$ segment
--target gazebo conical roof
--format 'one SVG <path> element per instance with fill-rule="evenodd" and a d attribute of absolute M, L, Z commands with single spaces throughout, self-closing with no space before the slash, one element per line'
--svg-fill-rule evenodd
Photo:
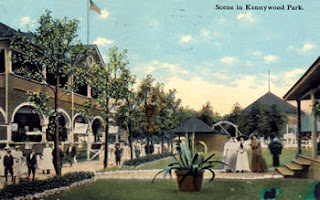
<path fill-rule="evenodd" d="M 296 114 L 296 112 L 297 108 L 279 97 L 270 92 L 267 92 L 267 93 L 255 101 L 244 109 L 245 112 L 250 112 L 250 111 L 256 104 L 260 103 L 269 106 L 277 105 L 284 113 L 289 114 Z"/>
<path fill-rule="evenodd" d="M 195 117 L 190 117 L 184 121 L 172 131 L 177 134 L 179 134 L 191 133 L 195 132 L 196 133 L 212 133 L 214 132 L 211 127 L 199 119 Z"/>

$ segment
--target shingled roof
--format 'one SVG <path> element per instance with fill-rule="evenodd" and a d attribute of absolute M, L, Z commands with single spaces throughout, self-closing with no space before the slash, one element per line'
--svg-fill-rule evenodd
<path fill-rule="evenodd" d="M 180 125 L 173 130 L 174 133 L 179 134 L 183 133 L 183 134 L 187 132 L 192 133 L 192 132 L 199 133 L 213 133 L 213 131 L 210 126 L 205 123 L 199 119 L 195 117 L 191 117 L 181 123 Z"/>
<path fill-rule="evenodd" d="M 284 113 L 289 114 L 296 114 L 296 112 L 297 108 L 294 106 L 288 103 L 282 99 L 270 92 L 267 92 L 267 93 L 248 106 L 244 109 L 245 112 L 249 112 L 256 104 L 260 103 L 269 106 L 277 105 Z"/>

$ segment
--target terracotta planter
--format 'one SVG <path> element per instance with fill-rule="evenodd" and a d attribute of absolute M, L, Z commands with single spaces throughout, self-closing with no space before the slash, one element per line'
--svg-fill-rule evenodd
<path fill-rule="evenodd" d="M 188 171 L 184 170 L 179 171 L 175 171 L 175 172 L 177 176 L 177 181 L 178 191 L 181 192 L 197 192 L 201 190 L 202 180 L 203 182 L 203 171 L 199 171 L 197 174 L 195 178 L 195 182 L 193 179 L 193 175 L 191 174 L 186 177 L 181 183 L 179 186 L 179 184 L 181 180 Z"/>

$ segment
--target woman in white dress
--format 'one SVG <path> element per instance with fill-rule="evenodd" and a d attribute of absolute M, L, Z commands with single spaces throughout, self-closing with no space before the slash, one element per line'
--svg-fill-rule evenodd
<path fill-rule="evenodd" d="M 245 136 L 243 135 L 239 137 L 240 139 L 240 140 L 237 145 L 238 145 L 237 154 L 236 168 L 236 172 L 237 172 L 241 171 L 242 173 L 246 171 L 250 171 L 249 165 L 247 152 L 248 146 L 245 140 Z"/>
<path fill-rule="evenodd" d="M 234 138 L 233 138 L 229 136 L 229 138 L 227 142 L 226 142 L 224 146 L 223 157 L 225 159 L 222 161 L 228 165 L 223 166 L 226 170 L 226 172 L 231 172 L 235 170 L 236 169 L 237 151 L 237 144 Z"/>
<path fill-rule="evenodd" d="M 51 172 L 49 171 L 54 169 L 52 153 L 52 148 L 48 146 L 50 145 L 47 143 L 45 148 L 44 148 L 42 152 L 42 156 L 40 161 L 40 165 L 39 168 L 44 171 L 42 172 L 44 173 L 46 172 L 48 174 Z"/>
<path fill-rule="evenodd" d="M 3 161 L 4 157 L 6 154 L 6 153 L 3 148 L 2 150 L 1 148 L 0 153 L 0 176 L 4 176 L 4 168 Z"/>

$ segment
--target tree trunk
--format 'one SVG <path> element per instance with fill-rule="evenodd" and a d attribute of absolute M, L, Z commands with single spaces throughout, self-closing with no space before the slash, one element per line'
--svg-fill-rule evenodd
<path fill-rule="evenodd" d="M 170 139 L 171 141 L 170 140 L 171 150 L 171 154 L 173 154 L 173 133 L 171 130 L 170 135 Z"/>
<path fill-rule="evenodd" d="M 58 108 L 58 101 L 59 87 L 60 77 L 58 76 L 57 78 L 55 90 L 54 108 L 55 120 L 55 134 L 54 141 L 55 157 L 56 157 L 54 165 L 56 166 L 56 174 L 59 176 L 61 176 L 61 168 L 59 162 L 60 164 L 60 159 L 59 142 L 59 122 L 57 110 Z"/>
<path fill-rule="evenodd" d="M 163 130 L 161 130 L 161 153 L 164 154 L 164 139 Z"/>
<path fill-rule="evenodd" d="M 146 155 L 149 155 L 150 153 L 150 133 L 147 133 L 147 145 L 146 143 L 147 148 L 145 148 L 146 152 Z"/>
<path fill-rule="evenodd" d="M 130 154 L 130 160 L 134 159 L 133 158 L 133 153 L 132 142 L 131 129 L 131 125 L 129 125 L 131 124 L 127 125 L 128 131 L 129 136 L 128 137 L 129 142 Z"/>
<path fill-rule="evenodd" d="M 105 140 L 104 155 L 105 155 L 104 162 L 104 168 L 107 168 L 108 164 L 108 143 L 109 127 L 109 119 L 108 115 L 109 111 L 109 99 L 107 96 L 106 103 L 106 117 L 105 121 L 106 119 L 105 135 Z"/>

